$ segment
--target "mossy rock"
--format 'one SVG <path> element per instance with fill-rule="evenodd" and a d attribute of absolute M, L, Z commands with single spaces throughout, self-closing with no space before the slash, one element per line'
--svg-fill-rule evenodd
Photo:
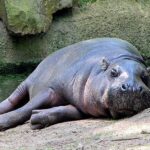
<path fill-rule="evenodd" d="M 36 64 L 43 59 L 48 55 L 53 52 L 61 48 L 74 43 L 84 40 L 92 38 L 103 37 L 115 37 L 123 39 L 128 41 L 137 47 L 146 60 L 148 65 L 150 65 L 150 49 L 149 51 L 150 43 L 150 1 L 120 0 L 98 0 L 94 3 L 89 3 L 79 8 L 74 8 L 71 12 L 70 10 L 62 11 L 56 14 L 55 15 L 51 27 L 46 34 L 42 34 L 34 36 L 17 37 L 13 37 L 8 34 L 2 22 L 0 22 L 0 64 L 0 68 L 7 67 L 7 65 L 2 65 L 7 63 L 9 67 L 11 63 L 15 66 L 19 66 L 18 64 L 33 62 L 35 64 Z"/>
<path fill-rule="evenodd" d="M 51 46 L 51 49 L 54 51 L 58 49 L 77 42 L 88 39 L 92 38 L 103 37 L 115 37 L 123 39 L 128 41 L 137 47 L 145 59 L 147 59 L 147 63 L 150 64 L 150 49 L 149 51 L 150 43 L 150 1 L 144 0 L 146 1 L 138 0 L 98 0 L 93 3 L 89 3 L 79 8 L 73 10 L 72 13 L 69 13 L 63 16 L 61 15 L 56 17 L 50 29 L 46 35 L 45 38 Z"/>
<path fill-rule="evenodd" d="M 26 0 L 22 1 L 18 0 L 1 0 L 3 3 L 4 4 L 0 6 L 1 7 L 5 7 L 5 11 L 6 15 L 5 17 L 2 13 L 1 15 L 1 9 L 0 7 L 0 15 L 4 21 L 10 33 L 15 34 L 22 35 L 31 34 L 35 34 L 43 32 L 46 32 L 50 26 L 50 25 L 52 21 L 52 16 L 57 10 L 62 9 L 66 7 L 71 7 L 72 5 L 72 0 L 67 1 L 65 0 Z"/>

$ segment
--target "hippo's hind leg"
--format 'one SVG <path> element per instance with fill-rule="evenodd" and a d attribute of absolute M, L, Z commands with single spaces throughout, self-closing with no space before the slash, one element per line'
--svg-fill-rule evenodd
<path fill-rule="evenodd" d="M 19 107 L 19 104 L 23 104 L 29 100 L 28 96 L 28 92 L 27 83 L 26 81 L 23 81 L 10 96 L 6 99 L 0 103 L 0 114 L 3 114 L 10 111 L 14 110 L 18 105 Z"/>
<path fill-rule="evenodd" d="M 27 103 L 23 106 L 22 107 L 7 113 L 3 114 L 0 115 L 0 129 L 1 131 L 18 125 L 23 123 L 29 119 L 32 113 L 32 110 L 37 109 L 44 108 L 42 107 L 46 106 L 50 107 L 55 101 L 57 104 L 57 99 L 53 90 L 49 88 L 49 89 L 42 91 L 35 96 Z"/>
<path fill-rule="evenodd" d="M 62 106 L 54 107 L 49 109 L 35 110 L 32 111 L 31 122 L 31 128 L 34 129 L 39 129 L 50 126 L 51 125 L 62 122 L 67 121 L 74 120 L 78 120 L 83 118 L 84 117 L 85 117 L 77 108 L 72 105 L 65 105 L 67 106 Z"/>

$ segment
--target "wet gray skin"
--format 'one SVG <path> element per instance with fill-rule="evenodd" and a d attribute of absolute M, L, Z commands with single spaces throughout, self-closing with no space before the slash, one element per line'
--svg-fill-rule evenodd
<path fill-rule="evenodd" d="M 80 42 L 59 50 L 43 60 L 31 75 L 25 79 L 9 97 L 0 104 L 0 130 L 5 130 L 23 123 L 29 119 L 31 124 L 31 129 L 40 129 L 60 122 L 81 119 L 89 116 L 98 117 L 108 117 L 119 118 L 133 115 L 150 106 L 150 83 L 149 74 L 143 59 L 135 47 L 126 41 L 114 38 L 99 38 Z"/>

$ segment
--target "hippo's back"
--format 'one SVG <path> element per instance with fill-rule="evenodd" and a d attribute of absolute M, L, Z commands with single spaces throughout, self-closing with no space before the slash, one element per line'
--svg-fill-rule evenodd
<path fill-rule="evenodd" d="M 84 41 L 68 46 L 57 51 L 50 55 L 42 61 L 32 74 L 28 77 L 32 80 L 33 83 L 42 83 L 43 85 L 48 84 L 55 78 L 63 73 L 69 67 L 76 62 L 81 60 L 84 57 L 94 57 L 92 58 L 101 57 L 105 57 L 111 60 L 123 55 L 127 55 L 139 57 L 141 60 L 142 58 L 141 56 L 135 47 L 126 41 L 120 39 L 114 38 L 95 38 L 97 39 L 93 39 Z"/>

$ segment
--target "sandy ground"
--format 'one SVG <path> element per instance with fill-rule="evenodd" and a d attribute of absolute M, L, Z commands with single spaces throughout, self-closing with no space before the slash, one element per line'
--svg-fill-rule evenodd
<path fill-rule="evenodd" d="M 116 121 L 112 120 L 100 119 L 89 119 L 76 121 L 68 122 L 57 124 L 41 130 L 31 130 L 29 121 L 25 124 L 12 129 L 6 131 L 0 132 L 0 150 L 40 150 L 107 150 L 118 150 L 118 149 L 122 150 L 126 149 L 127 150 L 150 150 L 150 111 L 149 109 L 131 118 Z"/>

